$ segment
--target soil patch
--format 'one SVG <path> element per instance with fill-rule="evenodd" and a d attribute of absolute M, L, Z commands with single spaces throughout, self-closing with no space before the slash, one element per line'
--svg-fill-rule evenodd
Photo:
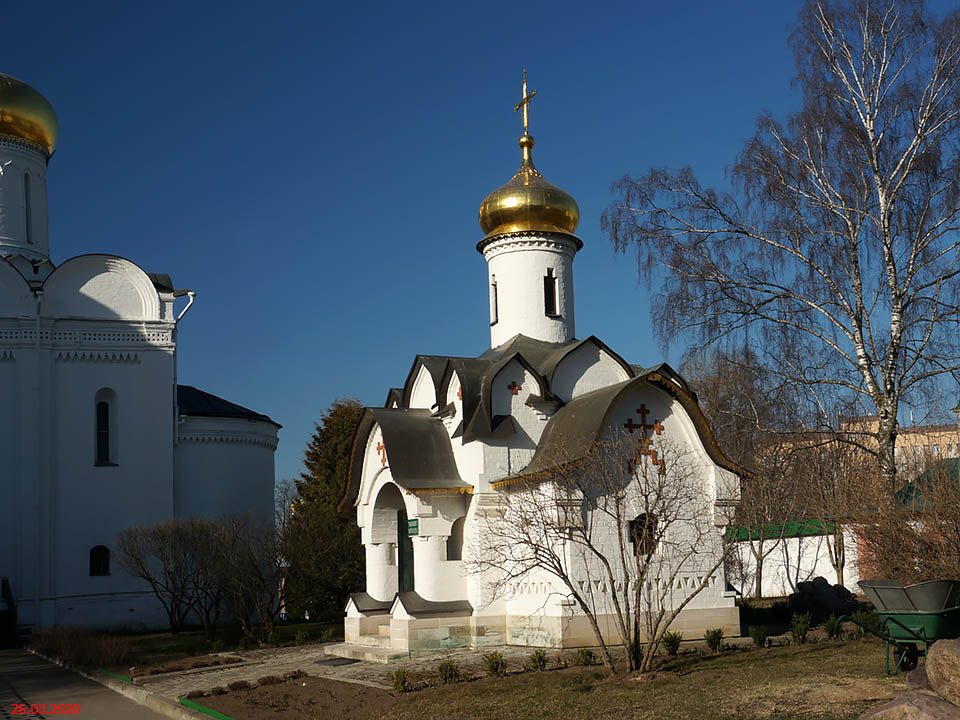
<path fill-rule="evenodd" d="M 224 695 L 195 698 L 195 702 L 218 711 L 238 720 L 261 720 L 266 717 L 275 720 L 317 720 L 333 718 L 340 720 L 366 720 L 384 715 L 397 699 L 391 692 L 366 686 L 314 677 L 304 677 L 296 680 L 244 690 L 232 691 Z"/>
<path fill-rule="evenodd" d="M 235 664 L 243 661 L 242 657 L 231 655 L 224 655 L 209 654 L 182 658 L 159 663 L 153 663 L 129 669 L 125 667 L 111 668 L 113 670 L 134 677 L 138 677 L 203 668 L 214 667 Z"/>

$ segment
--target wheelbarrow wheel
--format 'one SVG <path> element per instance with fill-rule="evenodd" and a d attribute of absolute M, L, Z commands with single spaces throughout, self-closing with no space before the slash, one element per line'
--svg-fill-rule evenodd
<path fill-rule="evenodd" d="M 909 645 L 904 649 L 897 647 L 894 651 L 894 667 L 904 672 L 909 672 L 917 667 L 919 654 L 915 645 Z"/>

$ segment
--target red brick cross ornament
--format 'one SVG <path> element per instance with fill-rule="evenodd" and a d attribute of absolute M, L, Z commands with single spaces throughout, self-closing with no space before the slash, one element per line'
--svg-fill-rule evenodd
<path fill-rule="evenodd" d="M 380 456 L 381 463 L 385 468 L 387 462 L 386 448 L 381 438 L 376 447 L 377 452 Z"/>
<path fill-rule="evenodd" d="M 635 411 L 640 415 L 640 423 L 635 423 L 631 416 L 623 426 L 631 434 L 636 430 L 640 431 L 635 456 L 627 461 L 628 474 L 633 474 L 637 465 L 643 456 L 649 457 L 652 464 L 658 468 L 658 472 L 662 477 L 666 472 L 664 460 L 658 457 L 658 452 L 652 447 L 653 439 L 650 432 L 658 436 L 664 431 L 664 426 L 655 418 L 652 424 L 647 422 L 647 416 L 651 413 L 645 404 L 641 404 L 640 408 Z"/>
<path fill-rule="evenodd" d="M 522 386 L 513 381 L 508 387 L 512 395 L 517 395 L 522 388 Z"/>

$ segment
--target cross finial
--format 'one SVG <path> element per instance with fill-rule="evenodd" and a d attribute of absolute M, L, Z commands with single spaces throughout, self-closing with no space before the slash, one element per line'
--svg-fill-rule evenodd
<path fill-rule="evenodd" d="M 528 96 L 527 89 L 526 70 L 524 68 L 522 79 L 522 101 L 516 105 L 514 109 L 515 112 L 522 109 L 522 115 L 524 131 L 524 135 L 528 134 L 529 106 L 530 102 L 536 94 L 536 90 L 532 91 Z"/>

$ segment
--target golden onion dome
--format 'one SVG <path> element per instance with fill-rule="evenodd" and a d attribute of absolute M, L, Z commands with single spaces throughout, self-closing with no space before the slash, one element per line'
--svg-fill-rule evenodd
<path fill-rule="evenodd" d="M 494 236 L 519 232 L 547 232 L 572 235 L 579 222 L 579 207 L 571 195 L 547 181 L 534 166 L 531 153 L 535 140 L 526 131 L 518 141 L 523 153 L 522 165 L 510 181 L 487 196 L 479 209 L 479 223 L 485 235 L 484 241 Z"/>
<path fill-rule="evenodd" d="M 58 123 L 56 115 L 51 105 L 39 92 L 16 78 L 0 73 L 0 136 L 11 136 L 37 145 L 44 149 L 48 155 L 53 155 L 58 135 Z"/>

